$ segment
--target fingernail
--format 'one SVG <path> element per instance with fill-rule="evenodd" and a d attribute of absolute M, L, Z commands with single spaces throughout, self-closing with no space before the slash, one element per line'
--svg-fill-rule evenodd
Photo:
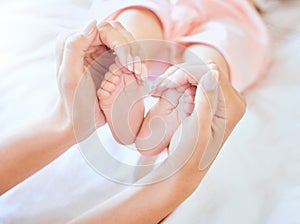
<path fill-rule="evenodd" d="M 164 80 L 162 78 L 158 77 L 154 82 L 152 85 L 153 88 L 158 87 L 156 86 L 160 86 L 158 85 Z"/>
<path fill-rule="evenodd" d="M 148 94 L 152 96 L 154 93 L 154 89 L 151 89 Z"/>
<path fill-rule="evenodd" d="M 127 67 L 129 71 L 134 72 L 133 67 L 133 58 L 130 53 L 129 55 L 128 53 L 127 62 Z"/>
<path fill-rule="evenodd" d="M 207 67 L 211 69 L 212 70 L 217 70 L 217 65 L 213 62 L 209 62 L 207 65 Z"/>
<path fill-rule="evenodd" d="M 142 62 L 141 69 L 141 74 L 143 79 L 147 79 L 148 77 L 148 71 L 147 66 L 143 63 Z"/>
<path fill-rule="evenodd" d="M 149 93 L 149 95 L 153 96 L 154 97 L 160 96 L 159 95 L 159 93 L 157 89 L 151 89 Z"/>
<path fill-rule="evenodd" d="M 140 75 L 143 85 L 147 85 L 146 84 L 148 77 L 148 70 L 145 64 L 143 62 L 141 65 L 141 75 Z"/>
<path fill-rule="evenodd" d="M 123 67 L 118 57 L 115 57 L 115 64 L 116 64 L 118 68 L 122 68 Z"/>
<path fill-rule="evenodd" d="M 145 82 L 143 80 L 139 79 L 137 81 L 140 86 L 145 86 Z"/>
<path fill-rule="evenodd" d="M 200 83 L 204 90 L 207 91 L 211 91 L 216 90 L 216 89 L 218 85 L 218 79 L 219 75 L 218 71 L 214 70 L 212 70 L 208 72 L 201 78 Z"/>
<path fill-rule="evenodd" d="M 87 24 L 83 30 L 84 31 L 82 31 L 85 36 L 88 36 L 92 34 L 96 27 L 95 24 L 96 26 L 96 20 L 93 20 L 91 21 Z"/>
<path fill-rule="evenodd" d="M 134 59 L 134 70 L 135 74 L 140 75 L 141 75 L 141 69 L 142 71 L 141 65 L 142 67 L 141 61 L 139 56 L 135 56 Z"/>

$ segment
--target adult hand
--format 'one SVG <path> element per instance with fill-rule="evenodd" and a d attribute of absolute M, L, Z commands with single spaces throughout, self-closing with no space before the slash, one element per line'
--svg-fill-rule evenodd
<path fill-rule="evenodd" d="M 194 190 L 206 173 L 208 168 L 216 157 L 222 146 L 236 125 L 245 113 L 246 104 L 242 97 L 232 86 L 225 75 L 220 73 L 216 67 L 213 67 L 203 75 L 197 87 L 194 103 L 194 109 L 191 115 L 185 119 L 181 125 L 174 134 L 169 145 L 169 157 L 159 170 L 148 177 L 148 180 L 157 178 L 157 175 L 163 175 L 160 173 L 168 172 L 173 169 L 177 169 L 184 164 L 182 168 L 175 175 L 179 177 L 178 180 L 188 188 Z M 175 77 L 176 76 L 181 76 L 181 73 L 174 74 L 174 80 L 182 80 L 182 77 Z M 190 82 L 191 86 L 195 84 Z"/>
<path fill-rule="evenodd" d="M 135 71 L 135 74 L 139 74 L 138 68 L 141 63 L 136 56 L 139 53 L 136 45 L 127 44 L 134 41 L 131 34 L 123 28 L 121 24 L 117 22 L 104 22 L 97 24 L 97 21 L 91 21 L 81 32 L 74 32 L 61 39 L 57 49 L 57 77 L 60 96 L 59 102 L 57 108 L 60 122 L 65 124 L 73 141 L 75 140 L 79 141 L 84 139 L 105 123 L 105 118 L 99 106 L 95 84 L 89 70 L 87 69 L 94 59 L 103 53 L 107 48 L 115 51 L 119 63 L 123 66 L 127 66 L 128 70 Z M 76 140 L 73 132 L 75 130 Z"/>
<path fill-rule="evenodd" d="M 103 52 L 106 48 L 115 49 L 118 57 L 120 52 L 127 56 L 126 50 L 131 52 L 130 44 L 117 52 L 116 47 L 129 43 L 127 38 L 123 37 L 130 34 L 119 24 L 103 23 L 96 26 L 96 21 L 92 21 L 81 31 L 77 32 L 73 32 L 61 40 L 57 50 L 57 78 L 60 95 L 58 102 L 54 110 L 41 119 L 26 127 L 2 137 L 0 147 L 0 177 L 1 181 L 0 194 L 6 191 L 27 178 L 58 157 L 75 143 L 74 130 L 75 128 L 77 140 L 84 139 L 98 127 L 104 124 L 105 120 L 103 115 L 99 107 L 96 93 L 96 89 L 87 67 L 91 61 L 91 57 L 94 57 Z"/>
<path fill-rule="evenodd" d="M 157 79 L 154 83 L 152 87 L 152 90 L 151 95 L 155 97 L 157 97 L 161 96 L 163 92 L 167 89 L 175 89 L 182 86 L 189 84 L 196 86 L 200 80 L 202 76 L 208 72 L 214 65 L 213 63 L 206 64 L 204 63 L 202 64 L 194 62 L 187 62 L 183 63 L 174 65 L 169 68 L 159 77 Z"/>
<path fill-rule="evenodd" d="M 190 117 L 183 121 L 182 127 L 177 130 L 172 139 L 169 147 L 170 153 L 175 153 L 175 150 L 181 151 L 180 153 L 189 154 L 184 150 L 193 150 L 191 159 L 189 160 L 184 168 L 188 170 L 188 173 L 202 173 L 198 170 L 206 172 L 208 168 L 216 157 L 222 146 L 236 125 L 243 116 L 245 112 L 246 104 L 243 98 L 232 86 L 225 75 L 220 73 L 216 67 L 212 67 L 200 80 L 196 92 L 194 110 Z"/>
<path fill-rule="evenodd" d="M 117 56 L 116 61 L 117 64 L 127 69 L 134 74 L 138 82 L 139 83 L 143 83 L 148 76 L 142 70 L 142 63 L 141 61 L 144 56 L 144 52 L 141 47 L 139 43 L 134 39 L 133 35 L 124 28 L 120 22 L 116 21 L 110 21 L 108 22 L 102 22 L 98 25 L 98 29 L 100 38 L 100 42 L 105 45 L 110 49 L 114 50 Z"/>
<path fill-rule="evenodd" d="M 137 184 L 155 182 L 147 185 L 130 187 L 98 206 L 72 221 L 72 223 L 96 223 L 99 219 L 105 223 L 158 223 L 175 209 L 188 197 L 192 194 L 203 178 L 207 171 L 206 167 L 199 170 L 199 164 L 203 155 L 208 150 L 213 149 L 216 142 L 218 151 L 224 142 L 243 115 L 245 110 L 245 102 L 237 91 L 234 90 L 227 78 L 220 74 L 214 70 L 204 75 L 199 84 L 196 93 L 194 110 L 191 116 L 186 119 L 173 137 L 170 146 L 170 153 L 177 154 L 169 157 L 164 163 L 148 174 Z M 168 178 L 163 174 L 170 174 L 171 168 L 178 168 L 178 162 L 181 163 L 184 156 L 186 158 L 186 162 L 180 170 Z M 135 211 L 137 215 L 132 215 L 131 211 Z M 164 181 L 156 181 L 160 179 L 162 176 Z M 118 216 L 113 216 L 118 210 Z M 209 163 L 215 158 L 211 157 Z M 225 124 L 225 129 L 221 126 Z"/>

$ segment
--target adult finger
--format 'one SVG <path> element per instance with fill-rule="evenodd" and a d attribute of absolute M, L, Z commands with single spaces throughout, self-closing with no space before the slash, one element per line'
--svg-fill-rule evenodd
<path fill-rule="evenodd" d="M 159 80 L 153 85 L 151 93 L 152 96 L 158 97 L 167 89 L 173 88 L 177 88 L 182 85 L 189 84 L 196 86 L 198 83 L 201 77 L 210 70 L 211 70 L 207 65 L 195 64 L 184 64 L 180 65 L 174 66 L 167 70 L 165 74 L 163 74 Z"/>
<path fill-rule="evenodd" d="M 117 29 L 111 23 L 107 22 L 102 22 L 98 24 L 97 23 L 97 27 L 99 32 L 100 41 L 104 44 L 109 48 L 115 51 L 122 66 L 127 67 L 130 71 L 130 67 L 127 65 L 128 57 L 132 57 L 130 55 L 131 51 L 129 46 L 128 43 L 127 37 L 126 37 Z"/>
<path fill-rule="evenodd" d="M 129 47 L 130 52 L 127 58 L 127 62 L 129 70 L 133 72 L 134 72 L 136 78 L 141 84 L 145 78 L 143 75 L 142 60 L 144 57 L 144 55 L 139 44 L 135 39 L 132 34 L 125 29 L 120 22 L 114 21 L 113 20 L 112 25 L 112 26 L 116 28 L 120 33 L 122 35 L 123 35 L 127 42 L 130 46 Z"/>
<path fill-rule="evenodd" d="M 126 39 L 127 43 L 129 43 L 131 44 L 130 49 L 130 53 L 132 57 L 133 58 L 140 55 L 140 49 L 138 45 L 139 44 L 134 44 L 136 41 L 132 34 L 126 30 L 122 24 L 120 22 L 116 21 L 111 21 L 110 24 Z"/>
<path fill-rule="evenodd" d="M 65 43 L 65 45 L 63 55 L 62 63 L 61 65 L 62 73 L 63 75 L 66 71 L 66 76 L 70 75 L 72 77 L 65 77 L 66 80 L 79 80 L 84 71 L 84 58 L 85 52 L 91 44 L 95 36 L 96 32 L 96 21 L 91 21 L 83 30 L 82 32 L 78 32 L 68 37 Z"/>
<path fill-rule="evenodd" d="M 155 80 L 152 86 L 152 91 L 156 91 L 154 90 L 157 89 L 158 85 L 159 87 L 161 83 L 167 78 L 171 75 L 172 75 L 179 69 L 178 66 L 174 65 L 170 67 L 167 70 Z"/>
<path fill-rule="evenodd" d="M 209 69 L 209 67 L 205 64 L 198 64 L 192 63 L 194 64 L 188 63 L 181 63 L 183 64 L 174 65 L 168 69 L 167 70 L 164 74 L 160 76 L 161 78 L 156 81 L 153 86 L 154 87 L 162 85 L 167 78 L 175 74 L 176 74 L 177 71 L 180 71 L 191 77 L 192 82 L 196 81 L 195 80 L 199 81 L 202 75 L 206 73 Z"/>
<path fill-rule="evenodd" d="M 77 31 L 65 31 L 60 33 L 59 33 L 56 39 L 56 73 L 57 75 L 61 66 L 63 55 L 64 53 L 65 43 L 67 39 L 68 38 Z"/>
<path fill-rule="evenodd" d="M 203 155 L 199 164 L 199 170 L 204 170 L 208 168 L 212 163 L 218 154 L 222 146 L 232 131 L 243 115 L 245 111 L 245 102 L 241 96 L 234 88 L 231 84 L 228 79 L 225 75 L 220 74 L 219 79 L 219 87 L 220 91 L 217 97 L 217 106 L 215 109 L 214 115 L 212 123 L 212 132 L 213 134 L 207 147 Z"/>
<path fill-rule="evenodd" d="M 194 110 L 191 116 L 197 117 L 200 123 L 200 121 L 202 116 L 204 116 L 203 113 L 205 113 L 206 119 L 212 121 L 214 114 L 215 108 L 217 107 L 218 85 L 219 73 L 215 70 L 207 72 L 201 79 L 200 82 L 197 87 L 195 98 L 195 105 Z"/>
<path fill-rule="evenodd" d="M 179 158 L 184 157 L 186 153 L 189 155 L 193 154 L 192 158 L 197 158 L 193 160 L 194 167 L 198 167 L 203 152 L 206 148 L 210 138 L 211 134 L 211 128 L 213 117 L 212 109 L 211 108 L 211 104 L 216 104 L 216 96 L 218 92 L 218 83 L 216 77 L 218 75 L 211 72 L 209 72 L 203 76 L 200 82 L 197 87 L 195 96 L 194 101 L 194 109 L 191 115 L 184 120 L 182 127 L 177 129 L 171 141 L 169 149 L 169 153 L 180 153 Z M 191 133 L 190 130 L 194 130 Z"/>
<path fill-rule="evenodd" d="M 97 26 L 98 28 L 101 41 L 103 43 L 108 47 L 116 52 L 119 61 L 121 65 L 125 67 L 130 71 L 134 73 L 136 78 L 140 82 L 138 83 L 143 83 L 145 78 L 143 73 L 144 67 L 143 69 L 143 64 L 141 58 L 142 51 L 140 49 L 139 43 L 135 41 L 135 40 L 131 33 L 126 30 L 122 25 L 122 24 L 116 21 L 111 21 L 109 22 L 102 22 Z"/>
<path fill-rule="evenodd" d="M 223 97 L 223 99 L 219 98 L 219 104 L 220 104 L 217 111 L 216 112 L 216 116 L 221 117 L 225 117 L 226 119 L 226 139 L 232 130 L 244 115 L 246 108 L 246 102 L 244 98 L 242 96 L 232 85 L 228 79 L 225 75 L 220 75 L 220 87 Z"/>

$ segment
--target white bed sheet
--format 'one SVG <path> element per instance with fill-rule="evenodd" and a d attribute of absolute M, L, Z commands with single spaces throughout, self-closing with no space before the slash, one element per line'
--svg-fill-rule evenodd
<path fill-rule="evenodd" d="M 273 39 L 273 62 L 267 75 L 256 87 L 246 93 L 248 104 L 247 113 L 226 144 L 209 172 L 195 193 L 164 221 L 164 223 L 188 223 L 233 224 L 238 223 L 251 224 L 256 223 L 260 224 L 299 223 L 300 215 L 298 211 L 300 207 L 300 140 L 299 136 L 300 126 L 300 74 L 299 70 L 300 56 L 300 3 L 296 1 L 288 4 L 287 0 L 283 5 L 267 8 L 264 16 Z M 28 1 L 14 0 L 1 2 L 0 13 L 1 40 L 0 47 L 0 135 L 8 131 L 30 123 L 43 114 L 48 112 L 57 95 L 55 75 L 55 37 L 61 30 L 80 27 L 87 22 L 91 1 L 79 0 L 54 0 Z M 112 182 L 104 178 L 89 167 L 75 146 L 49 165 L 0 197 L 0 223 L 64 223 L 83 212 L 126 188 L 126 186 Z"/>

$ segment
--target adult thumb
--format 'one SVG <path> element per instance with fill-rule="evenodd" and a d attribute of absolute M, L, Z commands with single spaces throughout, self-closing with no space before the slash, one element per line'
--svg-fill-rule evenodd
<path fill-rule="evenodd" d="M 194 102 L 195 102 L 194 112 L 193 110 L 192 116 L 196 116 L 198 118 L 198 122 L 203 125 L 203 124 L 207 123 L 207 125 L 211 125 L 214 115 L 216 111 L 218 100 L 218 81 L 219 75 L 218 71 L 214 70 L 210 70 L 204 75 L 202 77 L 197 87 L 195 98 Z"/>

